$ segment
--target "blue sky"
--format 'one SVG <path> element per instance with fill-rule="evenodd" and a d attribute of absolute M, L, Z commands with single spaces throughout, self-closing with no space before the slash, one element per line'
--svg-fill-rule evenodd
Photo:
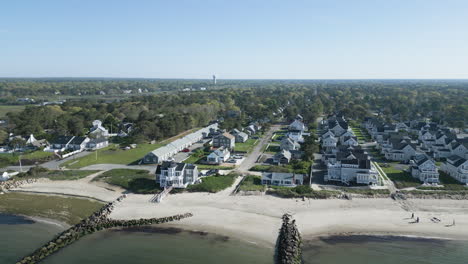
<path fill-rule="evenodd" d="M 389 78 L 468 78 L 468 1 L 462 0 L 360 0 L 259 1 L 255 0 L 217 1 L 213 0 L 185 1 L 169 0 L 165 1 L 73 0 L 61 1 L 41 0 L 3 1 L 0 5 L 0 77 L 135 77 L 158 78 L 208 78 L 215 73 L 220 78 L 318 79 Z"/>

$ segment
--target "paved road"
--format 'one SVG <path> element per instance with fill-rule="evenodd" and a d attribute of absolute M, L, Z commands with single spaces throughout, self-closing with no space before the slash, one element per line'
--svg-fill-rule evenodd
<path fill-rule="evenodd" d="M 255 146 L 253 150 L 244 160 L 240 165 L 239 167 L 234 170 L 241 173 L 247 173 L 251 167 L 255 164 L 257 160 L 262 153 L 262 149 L 268 144 L 274 132 L 279 130 L 282 127 L 279 125 L 272 125 L 268 131 L 264 134 L 259 143 Z"/>

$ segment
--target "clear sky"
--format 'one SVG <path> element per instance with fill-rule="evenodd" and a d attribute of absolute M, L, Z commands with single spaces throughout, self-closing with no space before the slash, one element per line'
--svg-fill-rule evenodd
<path fill-rule="evenodd" d="M 0 5 L 0 77 L 135 77 L 158 78 L 210 78 L 213 73 L 222 78 L 314 79 L 383 78 L 468 78 L 468 0 L 312 0 L 305 1 L 295 0 L 234 0 L 230 1 L 200 0 L 187 1 L 91 0 L 4 0 Z"/>

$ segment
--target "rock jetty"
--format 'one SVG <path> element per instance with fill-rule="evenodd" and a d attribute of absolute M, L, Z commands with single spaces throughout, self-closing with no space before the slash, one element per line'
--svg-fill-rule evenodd
<path fill-rule="evenodd" d="M 109 203 L 105 205 L 100 209 L 84 220 L 59 234 L 53 239 L 29 255 L 18 261 L 17 264 L 31 264 L 40 262 L 48 256 L 69 245 L 86 235 L 102 230 L 111 228 L 126 227 L 140 226 L 165 223 L 168 222 L 181 220 L 193 216 L 191 213 L 182 214 L 160 218 L 139 219 L 131 220 L 117 220 L 109 219 L 108 217 L 112 211 L 115 203 L 120 201 L 126 196 L 124 195 L 119 197 L 116 202 Z"/>
<path fill-rule="evenodd" d="M 298 264 L 302 263 L 302 254 L 301 247 L 302 241 L 301 236 L 293 219 L 291 215 L 285 213 L 282 218 L 283 222 L 279 235 L 277 246 L 276 263 L 279 264 Z"/>

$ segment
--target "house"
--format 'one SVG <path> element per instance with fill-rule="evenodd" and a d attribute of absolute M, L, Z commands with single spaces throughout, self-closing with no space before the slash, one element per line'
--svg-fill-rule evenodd
<path fill-rule="evenodd" d="M 257 132 L 254 125 L 250 125 L 245 128 L 246 133 L 249 133 L 247 134 L 252 135 L 256 133 Z"/>
<path fill-rule="evenodd" d="M 231 130 L 230 133 L 231 134 L 235 136 L 241 132 L 240 130 L 239 132 L 239 130 L 235 128 Z"/>
<path fill-rule="evenodd" d="M 230 155 L 230 151 L 226 148 L 225 147 L 221 147 L 212 152 L 207 156 L 207 162 L 211 164 L 220 164 L 225 162 L 229 159 Z"/>
<path fill-rule="evenodd" d="M 198 170 L 196 165 L 183 163 L 178 163 L 171 161 L 164 161 L 161 165 L 157 166 L 156 171 L 156 183 L 160 183 L 159 184 L 161 188 L 171 187 L 178 188 L 186 188 L 188 185 L 193 184 L 198 181 Z"/>
<path fill-rule="evenodd" d="M 49 145 L 48 141 L 46 139 L 38 140 L 35 138 L 33 134 L 32 133 L 26 142 L 26 145 L 30 146 L 34 148 L 40 148 L 45 147 Z"/>
<path fill-rule="evenodd" d="M 240 132 L 235 135 L 235 142 L 238 143 L 243 143 L 247 141 L 249 137 L 246 133 L 242 132 Z"/>
<path fill-rule="evenodd" d="M 102 137 L 99 138 L 91 139 L 90 140 L 90 141 L 86 143 L 86 148 L 91 150 L 100 149 L 108 146 L 108 141 L 106 138 Z"/>
<path fill-rule="evenodd" d="M 347 137 L 341 138 L 341 143 L 342 145 L 351 146 L 355 146 L 359 145 L 357 138 L 358 137 L 352 136 L 345 136 Z"/>
<path fill-rule="evenodd" d="M 272 159 L 272 162 L 276 164 L 289 164 L 292 158 L 292 153 L 288 150 L 283 149 L 283 150 L 279 151 L 281 152 L 275 154 Z"/>
<path fill-rule="evenodd" d="M 464 184 L 468 184 L 468 160 L 455 155 L 451 156 L 442 164 L 441 169 L 443 171 L 458 181 Z"/>
<path fill-rule="evenodd" d="M 351 182 L 355 182 L 359 184 L 375 185 L 379 183 L 379 178 L 377 170 L 371 162 L 367 155 L 363 154 L 351 153 L 353 155 L 337 155 L 336 161 L 335 163 L 329 162 L 327 165 L 327 172 L 324 178 L 325 181 L 338 181 L 347 184 Z"/>
<path fill-rule="evenodd" d="M 286 136 L 294 141 L 296 141 L 300 143 L 304 142 L 303 133 L 303 131 L 299 130 L 290 130 L 286 135 Z"/>
<path fill-rule="evenodd" d="M 285 150 L 291 151 L 294 150 L 299 150 L 300 148 L 300 144 L 298 142 L 286 137 L 284 138 L 283 138 L 280 145 L 280 149 Z"/>
<path fill-rule="evenodd" d="M 389 160 L 398 161 L 408 161 L 413 157 L 416 155 L 416 148 L 413 144 L 409 143 L 400 143 L 402 144 L 397 144 L 393 146 L 394 147 L 386 152 L 385 153 L 385 158 Z"/>
<path fill-rule="evenodd" d="M 333 148 L 337 146 L 338 139 L 333 136 L 329 135 L 329 136 L 322 138 L 322 147 L 325 148 Z"/>
<path fill-rule="evenodd" d="M 109 137 L 109 133 L 107 129 L 102 126 L 102 122 L 99 120 L 94 120 L 93 122 L 93 126 L 90 130 L 90 136 L 94 137 L 95 138 L 105 137 Z"/>
<path fill-rule="evenodd" d="M 86 137 L 68 136 L 60 136 L 51 142 L 50 146 L 44 149 L 44 151 L 53 152 L 62 152 L 66 150 L 77 151 L 82 151 L 85 149 L 86 145 L 90 140 L 90 139 Z"/>
<path fill-rule="evenodd" d="M 214 137 L 213 138 L 213 147 L 219 148 L 220 147 L 224 147 L 228 149 L 233 149 L 235 146 L 235 137 L 232 135 L 226 132 L 223 133 Z"/>
<path fill-rule="evenodd" d="M 293 130 L 298 131 L 304 132 L 306 129 L 306 128 L 303 122 L 297 119 L 295 120 L 289 125 L 288 130 L 293 131 Z"/>
<path fill-rule="evenodd" d="M 203 139 L 205 135 L 211 131 L 216 131 L 219 124 L 215 123 L 208 126 L 176 140 L 165 145 L 146 154 L 140 162 L 148 164 L 156 163 L 160 163 L 166 161 L 170 159 L 177 153 L 199 141 Z"/>
<path fill-rule="evenodd" d="M 468 159 L 468 141 L 466 140 L 456 140 L 458 141 L 451 144 L 452 154 L 466 159 L 467 157 Z"/>
<path fill-rule="evenodd" d="M 413 177 L 419 180 L 424 183 L 439 183 L 439 175 L 437 167 L 434 161 L 430 159 L 427 155 L 416 155 L 411 161 L 410 165 L 411 174 Z"/>
<path fill-rule="evenodd" d="M 263 185 L 271 185 L 289 187 L 295 187 L 299 185 L 303 185 L 304 179 L 304 174 L 287 173 L 267 172 L 263 172 L 262 175 L 262 180 L 261 180 Z"/>

